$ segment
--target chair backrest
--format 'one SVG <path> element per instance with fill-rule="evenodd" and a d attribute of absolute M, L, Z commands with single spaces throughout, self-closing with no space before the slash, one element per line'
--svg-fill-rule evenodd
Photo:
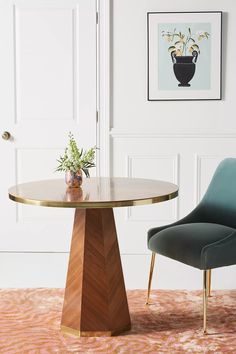
<path fill-rule="evenodd" d="M 201 211 L 201 213 L 206 221 L 220 224 L 236 228 L 236 158 L 227 158 L 222 161 L 217 168 L 211 181 L 206 193 L 203 198 L 198 207 Z"/>

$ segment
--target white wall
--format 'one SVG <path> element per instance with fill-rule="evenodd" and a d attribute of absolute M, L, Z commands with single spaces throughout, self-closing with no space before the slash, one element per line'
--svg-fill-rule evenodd
<path fill-rule="evenodd" d="M 150 0 L 112 0 L 112 66 L 111 70 L 112 88 L 111 116 L 109 132 L 110 136 L 111 172 L 114 176 L 148 177 L 168 180 L 179 184 L 180 192 L 178 201 L 167 202 L 162 204 L 135 208 L 129 210 L 121 209 L 116 211 L 116 218 L 127 288 L 146 288 L 150 258 L 146 243 L 146 232 L 151 227 L 171 222 L 187 214 L 199 201 L 203 194 L 215 168 L 221 159 L 227 156 L 236 156 L 236 123 L 235 119 L 236 101 L 236 68 L 235 63 L 236 47 L 233 43 L 236 32 L 236 2 L 232 0 L 220 1 L 193 0 L 193 1 L 184 0 L 177 2 L 173 0 L 166 2 Z M 148 11 L 223 11 L 223 101 L 207 101 L 147 102 L 147 23 L 146 19 Z M 158 281 L 155 276 L 154 286 L 160 288 L 202 288 L 201 272 L 195 269 L 159 256 L 157 265 L 159 270 Z M 213 272 L 213 287 L 222 288 L 236 288 L 236 267 L 228 267 Z"/>
<path fill-rule="evenodd" d="M 128 176 L 148 177 L 173 181 L 180 185 L 180 195 L 178 200 L 157 205 L 116 210 L 117 227 L 127 288 L 146 288 L 150 257 L 146 244 L 146 231 L 153 226 L 171 222 L 185 215 L 197 204 L 205 190 L 217 164 L 224 156 L 235 156 L 236 147 L 235 98 L 235 62 L 236 48 L 234 44 L 234 36 L 236 32 L 236 2 L 232 0 L 219 1 L 188 0 L 163 2 L 151 0 L 111 0 L 112 8 L 112 30 L 111 34 L 112 50 L 111 74 L 112 90 L 111 117 L 108 124 L 101 121 L 101 137 L 110 136 L 110 150 L 103 151 L 105 158 L 101 161 L 104 165 L 111 153 L 111 173 L 116 176 Z M 223 11 L 223 101 L 181 102 L 148 102 L 146 88 L 147 67 L 146 38 L 146 15 L 148 11 L 205 11 L 215 10 Z M 41 252 L 23 252 L 0 253 L 1 287 L 45 287 L 64 287 L 68 258 L 70 232 L 62 233 L 61 237 L 67 245 L 62 247 L 57 244 L 52 248 L 47 242 L 47 249 L 40 248 Z M 200 288 L 202 283 L 200 271 L 160 256 L 157 259 L 158 276 L 154 280 L 154 287 L 163 288 Z M 236 267 L 227 267 L 213 272 L 213 287 L 222 288 L 234 288 L 236 284 Z M 108 61 L 101 61 L 105 70 L 108 66 Z M 100 0 L 102 6 L 109 0 Z M 107 103 L 101 100 L 101 109 Z M 108 79 L 105 87 L 108 89 Z M 22 246 L 22 250 L 29 249 Z M 109 115 L 108 108 L 105 114 Z"/>

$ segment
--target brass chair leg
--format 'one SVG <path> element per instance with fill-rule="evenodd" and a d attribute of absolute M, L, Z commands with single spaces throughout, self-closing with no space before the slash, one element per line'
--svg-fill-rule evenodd
<path fill-rule="evenodd" d="M 151 260 L 150 269 L 149 275 L 148 288 L 147 298 L 146 305 L 149 305 L 150 296 L 151 286 L 153 274 L 153 271 L 155 263 L 155 256 L 156 256 L 155 252 L 152 252 Z"/>
<path fill-rule="evenodd" d="M 208 282 L 208 295 L 207 293 L 208 297 L 211 297 L 211 277 L 212 273 L 211 269 L 209 269 L 208 274 L 207 280 Z"/>
<path fill-rule="evenodd" d="M 204 270 L 203 273 L 203 333 L 206 334 L 207 334 L 207 305 L 209 289 L 209 270 Z"/>

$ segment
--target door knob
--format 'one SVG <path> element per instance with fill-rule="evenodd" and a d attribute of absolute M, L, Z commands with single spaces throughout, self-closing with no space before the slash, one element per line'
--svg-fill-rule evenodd
<path fill-rule="evenodd" d="M 2 139 L 7 140 L 9 140 L 11 138 L 11 134 L 7 131 L 4 131 L 2 135 Z"/>

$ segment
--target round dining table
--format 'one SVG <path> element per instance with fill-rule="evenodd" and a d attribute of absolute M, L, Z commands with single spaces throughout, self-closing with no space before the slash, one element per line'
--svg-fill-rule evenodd
<path fill-rule="evenodd" d="M 9 189 L 9 198 L 15 202 L 48 207 L 75 208 L 74 222 L 64 298 L 61 321 L 61 331 L 80 336 L 112 336 L 131 329 L 131 323 L 120 256 L 113 211 L 113 207 L 127 207 L 157 203 L 175 198 L 178 194 L 178 186 L 168 182 L 148 179 L 130 178 L 122 178 L 94 177 L 84 179 L 82 186 L 78 188 L 68 188 L 63 179 L 35 181 L 16 185 Z"/>

